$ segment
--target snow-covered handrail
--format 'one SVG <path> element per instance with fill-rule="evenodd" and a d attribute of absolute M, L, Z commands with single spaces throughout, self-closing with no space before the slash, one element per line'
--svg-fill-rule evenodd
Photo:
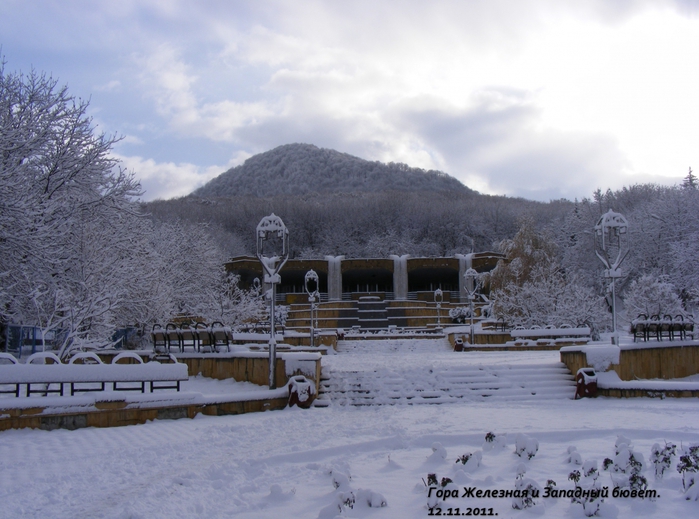
<path fill-rule="evenodd" d="M 51 352 L 36 352 L 28 357 L 25 364 L 33 364 L 35 360 L 42 360 L 41 364 L 45 364 L 45 360 L 50 359 L 56 364 L 62 364 L 60 358 L 55 354 Z"/>
<path fill-rule="evenodd" d="M 85 365 L 84 359 L 89 359 L 93 360 L 95 364 L 104 364 L 100 358 L 93 352 L 79 352 L 74 355 L 70 358 L 69 364 L 76 364 L 77 360 L 82 360 Z"/>
<path fill-rule="evenodd" d="M 11 364 L 18 364 L 18 360 L 12 355 L 8 353 L 2 352 L 0 352 L 0 359 L 9 360 Z"/>
<path fill-rule="evenodd" d="M 143 360 L 141 356 L 133 352 L 126 351 L 120 353 L 114 357 L 111 364 L 117 364 L 119 360 L 127 358 L 136 360 L 138 364 L 144 364 Z"/>

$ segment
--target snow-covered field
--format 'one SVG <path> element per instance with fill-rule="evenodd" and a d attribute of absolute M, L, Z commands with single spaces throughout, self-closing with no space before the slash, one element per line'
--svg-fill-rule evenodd
<path fill-rule="evenodd" d="M 452 479 L 460 497 L 465 487 L 484 490 L 513 490 L 519 464 L 525 464 L 526 475 L 543 488 L 549 479 L 555 480 L 557 489 L 574 489 L 568 475 L 579 466 L 568 463 L 569 447 L 574 446 L 583 460 L 597 460 L 600 484 L 611 489 L 599 513 L 600 517 L 699 517 L 699 502 L 684 500 L 679 473 L 672 467 L 662 480 L 656 480 L 649 464 L 651 445 L 667 441 L 682 445 L 699 442 L 699 401 L 695 399 L 612 399 L 507 401 L 484 398 L 440 405 L 333 406 L 306 410 L 297 409 L 223 417 L 199 417 L 193 420 L 158 421 L 138 426 L 70 431 L 14 430 L 0 433 L 0 517 L 109 518 L 237 517 L 244 518 L 419 518 L 428 517 L 426 481 L 428 473 Z M 472 353 L 460 355 L 397 343 L 366 343 L 359 353 L 345 352 L 323 360 L 334 369 L 395 370 L 400 366 L 452 362 L 482 365 L 558 363 L 558 352 Z M 643 474 L 660 496 L 655 500 L 612 497 L 612 476 L 601 469 L 604 458 L 614 458 L 614 446 L 620 434 L 631 440 L 634 451 L 642 453 L 647 464 Z M 584 517 L 582 506 L 564 498 L 540 498 L 532 509 L 513 510 L 511 498 L 457 498 L 442 503 L 442 515 L 477 511 L 504 517 Z M 522 459 L 513 453 L 518 432 L 539 441 L 539 450 L 531 460 Z M 489 432 L 506 436 L 504 447 L 483 451 L 484 435 Z M 455 463 L 458 456 L 483 450 L 480 467 Z M 242 389 L 238 384 L 214 382 L 216 392 Z M 194 379 L 187 390 L 205 391 L 208 382 Z M 356 499 L 353 508 L 337 504 L 352 491 Z M 386 507 L 368 507 L 371 498 L 376 506 L 385 500 Z"/>

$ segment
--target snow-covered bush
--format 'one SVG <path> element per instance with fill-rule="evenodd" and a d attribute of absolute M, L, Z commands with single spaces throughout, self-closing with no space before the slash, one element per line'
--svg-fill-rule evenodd
<path fill-rule="evenodd" d="M 581 504 L 585 515 L 589 517 L 598 514 L 600 505 L 603 501 L 601 494 L 601 485 L 598 480 L 599 474 L 596 460 L 585 461 L 582 467 L 581 471 L 575 470 L 569 474 L 569 480 L 574 481 L 576 489 L 580 488 L 582 491 L 582 497 L 572 497 L 570 502 Z"/>
<path fill-rule="evenodd" d="M 653 464 L 655 469 L 655 475 L 656 479 L 662 479 L 665 471 L 671 467 L 673 459 L 676 453 L 676 445 L 671 443 L 666 443 L 662 449 L 658 443 L 655 443 L 651 449 L 651 453 L 650 460 Z"/>
<path fill-rule="evenodd" d="M 620 435 L 616 442 L 615 447 L 616 455 L 614 459 L 606 458 L 603 464 L 604 470 L 609 470 L 612 481 L 615 488 L 621 488 L 628 487 L 633 491 L 645 491 L 648 486 L 647 480 L 642 474 L 645 464 L 643 455 L 639 452 L 635 452 L 630 444 L 630 440 Z"/>
<path fill-rule="evenodd" d="M 567 450 L 568 455 L 569 455 L 566 461 L 567 463 L 577 465 L 582 465 L 582 460 L 581 455 L 577 452 L 577 448 L 573 446 L 569 446 Z"/>
<path fill-rule="evenodd" d="M 458 491 L 455 486 L 452 479 L 448 477 L 442 477 L 440 481 L 436 473 L 429 473 L 427 476 L 427 481 L 422 480 L 425 484 L 425 488 L 428 492 L 427 505 L 427 509 L 432 509 L 438 505 L 440 498 L 436 496 L 436 492 L 430 492 L 430 488 L 440 487 L 441 489 L 454 490 L 456 491 L 456 495 L 458 495 Z M 454 488 L 446 488 L 450 486 Z"/>
<path fill-rule="evenodd" d="M 431 448 L 433 453 L 427 459 L 435 461 L 440 461 L 446 459 L 447 455 L 446 449 L 442 445 L 442 444 L 438 442 L 434 442 Z"/>
<path fill-rule="evenodd" d="M 678 472 L 682 475 L 683 490 L 687 500 L 699 501 L 699 444 L 684 448 L 677 467 Z"/>
<path fill-rule="evenodd" d="M 518 434 L 516 438 L 515 447 L 514 453 L 520 457 L 525 457 L 528 459 L 532 459 L 537 453 L 539 448 L 539 444 L 538 440 L 534 439 L 522 434 Z"/>
<path fill-rule="evenodd" d="M 485 440 L 482 447 L 482 451 L 486 452 L 497 449 L 502 449 L 506 447 L 507 443 L 507 434 L 496 435 L 492 432 L 488 432 L 485 436 Z"/>
<path fill-rule="evenodd" d="M 470 319 L 470 307 L 456 307 L 449 310 L 449 315 L 453 322 L 458 323 L 464 323 Z"/>
<path fill-rule="evenodd" d="M 520 510 L 530 508 L 536 505 L 535 496 L 540 496 L 541 492 L 541 488 L 533 479 L 525 477 L 526 471 L 524 464 L 519 464 L 515 481 L 515 490 L 520 492 L 520 497 L 514 497 L 512 501 L 512 508 Z"/>
<path fill-rule="evenodd" d="M 482 460 L 482 451 L 478 450 L 473 453 L 467 453 L 457 458 L 456 463 L 462 463 L 467 470 L 472 471 L 479 467 Z"/>
<path fill-rule="evenodd" d="M 286 325 L 287 320 L 289 311 L 289 307 L 285 305 L 275 305 L 275 323 L 282 327 Z"/>
<path fill-rule="evenodd" d="M 375 508 L 387 506 L 387 502 L 384 496 L 379 493 L 366 489 L 352 489 L 350 485 L 350 476 L 338 470 L 331 470 L 330 474 L 332 478 L 332 482 L 335 489 L 335 501 L 321 510 L 318 517 L 321 519 L 330 519 L 342 514 L 344 508 L 354 509 L 356 507 L 362 507 Z"/>

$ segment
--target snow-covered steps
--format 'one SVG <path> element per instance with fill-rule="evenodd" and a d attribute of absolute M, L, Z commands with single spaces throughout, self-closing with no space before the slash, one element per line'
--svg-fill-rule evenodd
<path fill-rule="evenodd" d="M 339 405 L 438 404 L 468 400 L 477 401 L 486 399 L 520 401 L 525 400 L 572 399 L 575 393 L 574 378 L 562 363 L 547 364 L 474 366 L 426 366 L 406 368 L 345 371 L 331 368 L 323 368 L 319 396 L 315 403 L 316 407 Z"/>
<path fill-rule="evenodd" d="M 344 340 L 338 341 L 336 350 L 338 354 L 360 355 L 364 356 L 368 354 L 410 354 L 414 353 L 421 354 L 440 353 L 449 352 L 453 350 L 449 342 L 443 335 L 438 338 L 411 339 L 361 340 L 363 339 Z"/>

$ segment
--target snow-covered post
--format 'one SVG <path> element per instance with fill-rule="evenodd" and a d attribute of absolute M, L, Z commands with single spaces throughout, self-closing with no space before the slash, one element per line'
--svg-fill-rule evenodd
<path fill-rule="evenodd" d="M 311 269 L 305 274 L 305 290 L 309 296 L 310 310 L 310 346 L 315 347 L 314 340 L 315 331 L 314 316 L 317 311 L 317 305 L 316 300 L 321 298 L 318 290 L 319 286 L 319 278 L 316 272 Z"/>
<path fill-rule="evenodd" d="M 469 300 L 470 310 L 470 344 L 474 345 L 474 302 L 475 296 L 480 287 L 480 278 L 478 272 L 472 268 L 468 268 L 464 274 L 465 285 L 465 289 L 467 292 L 467 296 Z"/>
<path fill-rule="evenodd" d="M 437 324 L 440 329 L 441 327 L 441 304 L 443 301 L 443 293 L 442 291 L 439 287 L 434 293 L 434 300 L 436 304 L 437 312 Z"/>
<path fill-rule="evenodd" d="M 615 279 L 621 277 L 620 266 L 628 254 L 628 223 L 625 217 L 619 213 L 614 212 L 610 209 L 607 213 L 601 216 L 594 228 L 595 232 L 595 253 L 606 268 L 603 276 L 611 279 L 612 297 L 612 307 L 613 323 L 612 344 L 619 345 L 616 317 Z"/>
<path fill-rule="evenodd" d="M 257 239 L 257 256 L 263 268 L 264 274 L 264 282 L 271 285 L 270 320 L 269 365 L 269 389 L 276 389 L 275 373 L 276 359 L 275 315 L 276 284 L 280 283 L 281 279 L 279 273 L 288 259 L 289 254 L 288 237 L 288 230 L 281 219 L 273 213 L 261 219 L 256 229 Z"/>

